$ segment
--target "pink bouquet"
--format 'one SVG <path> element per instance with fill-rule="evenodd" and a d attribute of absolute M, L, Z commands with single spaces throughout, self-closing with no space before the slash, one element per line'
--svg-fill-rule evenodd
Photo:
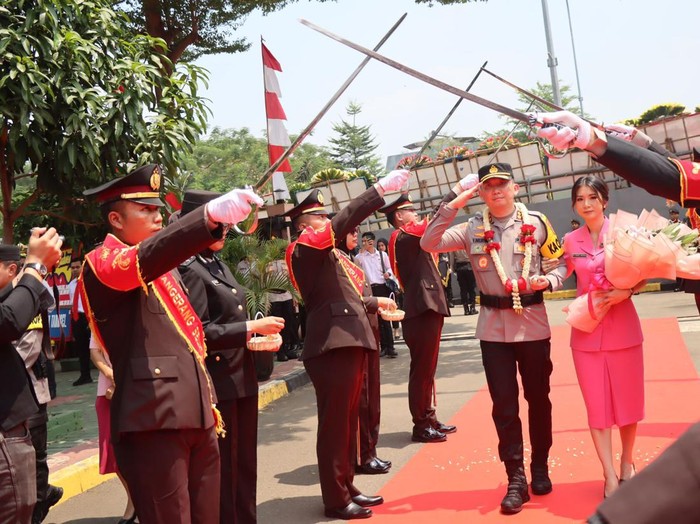
<path fill-rule="evenodd" d="M 597 295 L 614 288 L 623 289 L 631 289 L 641 281 L 654 278 L 674 279 L 679 278 L 700 279 L 700 255 L 697 251 L 698 232 L 681 223 L 671 223 L 653 210 L 649 212 L 644 210 L 639 216 L 623 211 L 610 215 L 608 231 L 604 240 L 605 254 L 605 275 L 594 275 L 591 291 L 578 297 L 563 310 L 567 313 L 566 321 L 574 327 L 586 332 L 593 332 L 608 310 L 601 307 Z"/>
<path fill-rule="evenodd" d="M 645 210 L 638 216 L 622 211 L 611 215 L 608 232 L 604 241 L 605 247 L 605 275 L 614 288 L 625 289 L 632 288 L 641 281 L 654 278 L 674 279 L 681 278 L 700 279 L 700 257 L 694 244 L 698 237 L 698 232 L 681 223 L 671 223 L 653 210 L 649 213 Z"/>

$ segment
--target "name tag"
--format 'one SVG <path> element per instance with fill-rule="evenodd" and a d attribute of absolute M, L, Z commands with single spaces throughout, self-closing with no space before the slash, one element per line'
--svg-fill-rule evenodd
<path fill-rule="evenodd" d="M 475 243 L 486 243 L 486 239 L 482 235 L 481 237 L 477 237 L 472 239 L 472 242 Z"/>
<path fill-rule="evenodd" d="M 575 258 L 585 258 L 588 256 L 584 253 L 575 253 L 571 255 Z"/>
<path fill-rule="evenodd" d="M 525 250 L 525 246 L 522 244 L 518 242 L 519 243 L 514 244 L 514 253 L 519 254 L 524 254 Z"/>

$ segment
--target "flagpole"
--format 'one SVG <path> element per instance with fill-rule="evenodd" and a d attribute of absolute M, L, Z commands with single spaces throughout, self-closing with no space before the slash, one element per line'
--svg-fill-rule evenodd
<path fill-rule="evenodd" d="M 266 184 L 279 167 L 294 151 L 310 133 L 331 107 L 345 91 L 371 59 L 371 57 L 366 57 L 342 85 L 314 118 L 300 134 L 284 153 L 278 158 L 276 162 L 269 167 L 259 180 L 253 187 L 257 191 Z M 375 47 L 374 51 L 379 50 L 386 41 L 394 32 L 403 21 L 407 15 L 405 12 L 396 23 L 391 28 Z"/>

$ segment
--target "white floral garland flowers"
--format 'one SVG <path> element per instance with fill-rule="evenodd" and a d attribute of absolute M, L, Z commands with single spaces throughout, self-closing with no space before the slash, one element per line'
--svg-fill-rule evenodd
<path fill-rule="evenodd" d="M 485 209 L 483 214 L 484 236 L 487 241 L 485 249 L 490 255 L 493 261 L 498 275 L 507 293 L 511 294 L 514 311 L 518 314 L 523 314 L 523 308 L 519 292 L 527 290 L 527 277 L 529 276 L 532 258 L 532 247 L 535 242 L 534 234 L 536 229 L 534 225 L 530 222 L 530 217 L 527 209 L 525 205 L 521 203 L 515 203 L 516 216 L 522 223 L 520 234 L 520 241 L 524 246 L 524 260 L 521 277 L 517 279 L 509 279 L 506 274 L 500 258 L 499 252 L 501 247 L 500 243 L 493 241 L 495 234 L 491 227 L 491 215 L 489 210 Z"/>

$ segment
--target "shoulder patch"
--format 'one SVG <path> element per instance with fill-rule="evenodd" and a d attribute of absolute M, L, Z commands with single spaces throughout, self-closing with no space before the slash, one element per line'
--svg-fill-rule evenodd
<path fill-rule="evenodd" d="M 555 259 L 561 257 L 564 253 L 561 242 L 546 216 L 542 213 L 537 211 L 529 211 L 529 214 L 538 218 L 545 228 L 546 237 L 544 242 L 540 247 L 540 253 L 544 258 L 551 259 Z"/>

